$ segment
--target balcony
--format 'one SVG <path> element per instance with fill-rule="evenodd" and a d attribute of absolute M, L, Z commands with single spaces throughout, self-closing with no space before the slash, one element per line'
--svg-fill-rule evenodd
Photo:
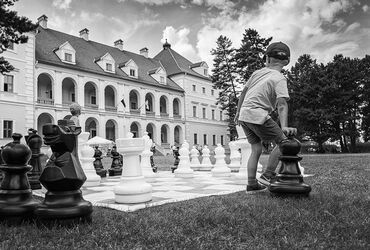
<path fill-rule="evenodd" d="M 117 112 L 117 107 L 111 106 L 105 106 L 105 110 L 111 112 Z"/>
<path fill-rule="evenodd" d="M 146 111 L 146 115 L 149 116 L 154 117 L 155 116 L 155 112 L 151 111 Z"/>
<path fill-rule="evenodd" d="M 85 103 L 85 108 L 90 109 L 98 109 L 98 105 L 95 104 Z"/>
<path fill-rule="evenodd" d="M 41 104 L 50 105 L 54 105 L 54 99 L 46 98 L 38 97 L 37 99 L 37 103 Z"/>
<path fill-rule="evenodd" d="M 62 104 L 64 106 L 69 106 L 74 102 L 70 101 L 64 101 L 63 99 Z"/>
<path fill-rule="evenodd" d="M 181 120 L 182 117 L 180 117 L 182 116 L 178 114 L 174 114 L 173 117 L 174 119 Z"/>
<path fill-rule="evenodd" d="M 161 112 L 160 115 L 162 117 L 168 118 L 170 116 L 168 115 L 170 114 Z"/>
<path fill-rule="evenodd" d="M 140 109 L 136 109 L 130 108 L 130 114 L 135 114 L 139 115 L 140 113 Z"/>

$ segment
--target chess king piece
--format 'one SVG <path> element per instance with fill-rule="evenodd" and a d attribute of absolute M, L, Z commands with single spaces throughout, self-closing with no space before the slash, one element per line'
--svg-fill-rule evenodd
<path fill-rule="evenodd" d="M 173 174 L 174 172 L 178 167 L 180 161 L 179 156 L 179 147 L 173 146 L 172 148 L 174 159 L 175 159 L 174 164 L 175 165 L 171 166 L 171 170 Z"/>
<path fill-rule="evenodd" d="M 111 155 L 112 161 L 111 167 L 109 170 L 108 168 L 109 176 L 120 176 L 122 173 L 122 168 L 121 157 L 119 153 L 118 154 L 116 145 L 114 145 L 111 151 Z"/>
<path fill-rule="evenodd" d="M 275 180 L 268 187 L 271 192 L 276 193 L 300 194 L 304 194 L 308 195 L 311 190 L 311 187 L 303 182 L 303 177 L 300 170 L 299 166 L 299 162 L 303 158 L 296 155 L 300 152 L 301 145 L 299 141 L 293 137 L 289 137 L 280 144 L 279 148 L 282 154 L 279 158 L 280 161 L 278 173 Z"/>
<path fill-rule="evenodd" d="M 53 153 L 44 169 L 40 177 L 40 182 L 47 190 L 44 201 L 35 211 L 37 218 L 41 221 L 50 221 L 57 220 L 61 223 L 69 224 L 71 222 L 87 222 L 91 221 L 92 205 L 90 202 L 84 200 L 80 189 L 86 180 L 85 174 L 81 166 L 78 156 L 78 136 L 81 132 L 81 128 L 75 126 L 74 122 L 70 120 L 59 120 L 57 125 L 51 124 L 47 124 L 43 126 L 44 143 L 50 146 Z"/>
<path fill-rule="evenodd" d="M 39 203 L 33 199 L 32 192 L 27 176 L 27 172 L 31 170 L 32 166 L 27 164 L 32 154 L 31 149 L 26 145 L 19 143 L 22 135 L 17 133 L 12 134 L 13 141 L 5 145 L 2 150 L 1 155 L 4 162 L 0 167 L 0 170 L 4 172 L 4 177 L 0 187 L 0 220 L 5 220 L 9 222 L 13 222 L 22 221 L 22 220 L 32 218 L 35 210 Z"/>
<path fill-rule="evenodd" d="M 188 144 L 185 142 L 184 142 L 181 147 L 179 151 L 179 159 L 180 159 L 178 167 L 174 172 L 176 177 L 185 178 L 192 178 L 194 174 L 194 171 L 190 168 L 189 149 L 189 144 Z"/>
<path fill-rule="evenodd" d="M 213 166 L 210 160 L 210 151 L 207 145 L 204 145 L 203 149 L 202 150 L 202 161 L 200 165 L 199 170 L 204 171 L 208 171 L 212 169 L 213 167 Z"/>
<path fill-rule="evenodd" d="M 153 154 L 150 150 L 153 143 L 149 136 L 148 137 L 148 132 L 144 132 L 144 136 L 142 138 L 144 141 L 144 149 L 142 153 L 141 151 L 141 158 L 140 165 L 142 172 L 143 175 L 148 182 L 152 182 L 155 180 L 156 176 L 156 175 L 153 171 L 150 160 L 150 158 Z"/>
<path fill-rule="evenodd" d="M 215 155 L 216 161 L 214 165 L 214 168 L 210 171 L 212 172 L 212 176 L 217 177 L 228 177 L 231 175 L 231 171 L 226 164 L 225 159 L 225 150 L 220 143 L 218 143 L 216 148 L 215 149 Z"/>
<path fill-rule="evenodd" d="M 190 164 L 190 168 L 194 170 L 199 170 L 200 166 L 199 156 L 199 152 L 196 148 L 196 146 L 193 146 L 191 150 L 190 151 L 190 157 L 191 159 Z"/>
<path fill-rule="evenodd" d="M 120 138 L 116 140 L 118 152 L 122 154 L 126 165 L 123 170 L 120 183 L 115 186 L 113 191 L 115 195 L 115 201 L 118 203 L 124 203 L 128 204 L 141 203 L 149 201 L 152 199 L 152 185 L 146 182 L 141 169 L 139 156 L 143 151 L 145 142 L 143 138 L 133 138 L 133 133 L 128 133 L 127 138 Z"/>
<path fill-rule="evenodd" d="M 239 151 L 238 150 L 238 146 L 236 141 L 231 141 L 229 142 L 230 154 L 230 163 L 228 167 L 229 167 L 232 172 L 237 172 L 239 169 L 241 165 L 241 155 Z"/>
<path fill-rule="evenodd" d="M 97 174 L 101 177 L 106 177 L 107 172 L 108 171 L 104 169 L 101 159 L 102 161 L 102 152 L 103 151 L 99 150 L 99 146 L 95 146 L 95 152 L 93 157 L 95 158 L 94 165 L 95 170 Z"/>
<path fill-rule="evenodd" d="M 87 187 L 96 186 L 100 185 L 101 178 L 100 176 L 96 174 L 96 171 L 93 163 L 95 160 L 93 157 L 94 153 L 94 149 L 87 144 L 90 134 L 89 132 L 81 132 L 79 136 L 78 135 L 79 147 L 79 157 L 81 164 L 83 170 L 86 176 L 86 180 L 84 184 L 83 183 L 83 187 Z"/>
<path fill-rule="evenodd" d="M 35 190 L 36 189 L 41 189 L 41 185 L 39 180 L 42 170 L 40 158 L 41 154 L 42 138 L 37 133 L 37 131 L 32 128 L 28 130 L 28 136 L 25 136 L 26 141 L 27 145 L 31 148 L 32 154 L 29 164 L 32 166 L 32 170 L 28 172 L 28 176 L 29 182 L 31 186 L 31 189 Z"/>

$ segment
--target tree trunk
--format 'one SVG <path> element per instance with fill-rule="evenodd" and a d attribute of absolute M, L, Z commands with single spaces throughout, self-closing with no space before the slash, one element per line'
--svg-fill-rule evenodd
<path fill-rule="evenodd" d="M 340 137 L 343 138 L 343 145 L 342 152 L 344 153 L 348 153 L 349 151 L 347 146 L 347 142 L 346 137 L 344 134 L 343 136 Z"/>

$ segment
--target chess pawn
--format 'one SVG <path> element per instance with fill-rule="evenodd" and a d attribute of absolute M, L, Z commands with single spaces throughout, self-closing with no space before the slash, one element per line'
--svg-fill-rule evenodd
<path fill-rule="evenodd" d="M 102 152 L 103 151 L 99 150 L 99 146 L 95 146 L 94 156 L 93 156 L 95 160 L 94 161 L 94 167 L 97 174 L 101 177 L 106 177 L 107 172 L 108 171 L 104 169 L 101 159 L 102 161 Z"/>
<path fill-rule="evenodd" d="M 26 145 L 19 143 L 22 135 L 17 133 L 12 134 L 13 142 L 6 144 L 2 150 L 1 155 L 4 163 L 0 166 L 0 170 L 4 172 L 4 177 L 0 187 L 0 220 L 5 220 L 9 222 L 21 222 L 22 220 L 32 218 L 35 210 L 39 203 L 33 199 L 32 192 L 27 176 L 27 172 L 31 170 L 33 166 L 27 165 L 32 153 L 31 149 Z"/>
<path fill-rule="evenodd" d="M 192 178 L 194 173 L 194 172 L 190 167 L 189 153 L 188 144 L 185 143 L 184 142 L 179 150 L 179 159 L 180 159 L 178 167 L 174 172 L 176 177 L 187 178 Z"/>
<path fill-rule="evenodd" d="M 215 155 L 216 161 L 214 167 L 211 171 L 212 172 L 212 176 L 217 177 L 228 177 L 231 175 L 231 171 L 227 166 L 225 160 L 225 149 L 221 146 L 220 142 L 215 149 Z"/>
<path fill-rule="evenodd" d="M 120 138 L 116 140 L 118 152 L 122 154 L 126 165 L 123 170 L 120 183 L 114 187 L 115 201 L 118 203 L 126 203 L 130 204 L 135 203 L 142 203 L 152 200 L 152 188 L 151 184 L 147 183 L 142 173 L 139 156 L 144 149 L 144 138 L 133 138 L 133 133 L 128 133 L 128 138 Z"/>
<path fill-rule="evenodd" d="M 235 141 L 231 141 L 229 142 L 230 154 L 230 163 L 228 167 L 229 167 L 232 172 L 237 172 L 239 169 L 241 165 L 240 159 L 241 161 L 241 155 L 239 151 L 238 150 L 238 146 Z"/>
<path fill-rule="evenodd" d="M 27 145 L 29 146 L 32 152 L 32 155 L 30 160 L 29 163 L 32 167 L 32 170 L 27 173 L 31 187 L 31 189 L 35 190 L 36 189 L 41 189 L 41 183 L 39 182 L 39 178 L 41 174 L 42 170 L 40 158 L 41 155 L 40 150 L 42 145 L 42 141 L 41 137 L 37 134 L 37 131 L 33 129 L 29 129 L 29 135 L 25 137 Z"/>
<path fill-rule="evenodd" d="M 207 145 L 204 145 L 203 149 L 202 150 L 202 161 L 200 165 L 199 170 L 203 171 L 207 171 L 211 170 L 213 166 L 210 160 L 210 151 Z"/>
<path fill-rule="evenodd" d="M 81 133 L 78 138 L 79 138 L 79 157 L 81 164 L 83 170 L 86 176 L 86 180 L 82 187 L 100 186 L 101 177 L 97 174 L 93 163 L 95 159 L 93 158 L 94 152 L 95 154 L 94 149 L 87 144 L 87 141 L 91 133 L 87 132 L 81 132 Z"/>
<path fill-rule="evenodd" d="M 280 161 L 279 170 L 275 180 L 268 187 L 271 192 L 276 193 L 304 194 L 308 195 L 311 190 L 311 187 L 303 182 L 303 177 L 300 170 L 299 165 L 299 161 L 303 158 L 296 155 L 300 152 L 301 145 L 299 141 L 293 137 L 289 137 L 289 138 L 283 141 L 279 146 L 280 151 L 282 154 L 279 158 Z"/>
<path fill-rule="evenodd" d="M 141 159 L 140 164 L 142 171 L 143 175 L 148 182 L 153 182 L 155 179 L 156 175 L 153 171 L 152 167 L 151 166 L 150 157 L 154 154 L 150 150 L 153 143 L 149 136 L 148 137 L 148 132 L 144 132 L 144 136 L 142 137 L 144 141 L 144 150 L 141 154 Z"/>
<path fill-rule="evenodd" d="M 194 170 L 199 170 L 200 165 L 199 156 L 199 151 L 195 148 L 197 147 L 193 146 L 190 152 L 190 157 L 191 159 L 190 164 L 190 168 Z"/>

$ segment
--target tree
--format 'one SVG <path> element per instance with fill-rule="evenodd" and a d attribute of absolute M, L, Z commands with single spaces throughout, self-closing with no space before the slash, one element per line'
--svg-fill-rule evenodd
<path fill-rule="evenodd" d="M 363 132 L 363 137 L 364 141 L 369 141 L 370 139 L 370 55 L 366 55 L 361 61 L 361 66 L 360 70 L 362 73 L 362 78 L 361 83 L 360 83 L 363 88 L 363 104 L 361 110 L 362 119 L 361 128 Z"/>
<path fill-rule="evenodd" d="M 267 47 L 272 39 L 272 37 L 268 38 L 262 38 L 256 30 L 252 29 L 246 29 L 242 39 L 240 48 L 237 51 L 235 56 L 237 71 L 241 78 L 240 80 L 245 84 L 248 80 L 254 71 L 262 68 L 265 66 L 264 55 Z"/>
<path fill-rule="evenodd" d="M 17 0 L 0 0 L 0 54 L 7 50 L 13 43 L 19 44 L 20 43 L 26 43 L 28 39 L 27 35 L 23 34 L 32 31 L 36 29 L 37 25 L 32 23 L 28 18 L 18 16 L 16 11 L 12 11 L 8 9 L 9 6 L 13 6 Z M 15 68 L 8 63 L 4 57 L 0 57 L 0 72 L 1 74 L 12 71 Z"/>
<path fill-rule="evenodd" d="M 211 54 L 214 56 L 212 74 L 211 78 L 213 83 L 213 88 L 220 90 L 219 95 L 217 98 L 217 104 L 220 104 L 221 110 L 226 111 L 228 118 L 228 127 L 230 134 L 230 139 L 233 140 L 237 137 L 236 127 L 234 120 L 236 112 L 237 106 L 236 74 L 235 61 L 234 57 L 235 55 L 235 50 L 232 46 L 231 40 L 225 36 L 219 36 L 216 42 L 217 47 L 211 50 Z"/>
<path fill-rule="evenodd" d="M 330 86 L 325 81 L 325 66 L 322 64 L 320 65 L 308 55 L 306 54 L 299 57 L 296 63 L 287 74 L 289 90 L 290 90 L 289 113 L 290 124 L 298 129 L 299 134 L 303 136 L 308 136 L 318 143 L 318 152 L 324 152 L 323 147 L 323 143 L 329 139 L 332 135 L 327 120 L 331 119 L 330 107 L 327 103 L 327 93 L 330 92 Z"/>

